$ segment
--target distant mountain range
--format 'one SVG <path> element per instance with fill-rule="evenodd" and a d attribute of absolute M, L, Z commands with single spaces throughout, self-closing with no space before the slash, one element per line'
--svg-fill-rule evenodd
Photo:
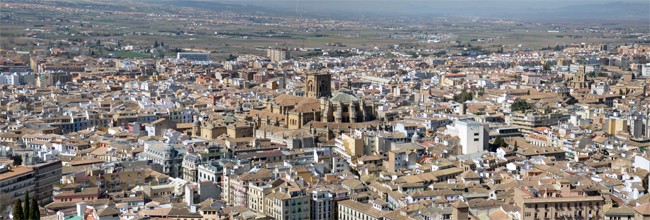
<path fill-rule="evenodd" d="M 550 16 L 556 19 L 595 19 L 599 18 L 608 19 L 644 19 L 650 23 L 650 1 L 646 1 L 645 3 L 614 2 L 601 4 L 590 4 L 562 7 L 555 10 L 551 10 L 546 13 L 540 12 L 530 17 L 537 18 L 547 18 Z"/>
<path fill-rule="evenodd" d="M 420 17 L 427 16 L 466 16 L 529 19 L 533 20 L 560 19 L 633 19 L 650 21 L 650 0 L 633 0 L 622 2 L 617 2 L 606 0 L 580 1 L 545 0 L 398 0 L 243 0 L 103 0 L 43 0 L 50 3 L 55 2 L 66 2 L 67 6 L 74 4 L 106 4 L 121 8 L 131 6 L 174 7 L 185 7 L 224 11 L 254 13 L 279 14 L 291 16 L 310 17 L 332 16 L 341 17 L 375 17 L 408 16 Z"/>

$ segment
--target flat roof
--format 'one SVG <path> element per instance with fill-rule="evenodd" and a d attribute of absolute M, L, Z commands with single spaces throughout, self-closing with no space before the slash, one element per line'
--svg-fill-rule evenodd
<path fill-rule="evenodd" d="M 5 180 L 14 177 L 29 173 L 30 172 L 34 171 L 32 170 L 34 169 L 22 166 L 18 166 L 20 167 L 15 167 L 6 172 L 2 173 L 0 173 L 0 180 Z"/>

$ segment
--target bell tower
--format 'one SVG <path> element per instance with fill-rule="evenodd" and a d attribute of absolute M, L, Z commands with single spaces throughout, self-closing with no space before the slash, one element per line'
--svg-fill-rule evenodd
<path fill-rule="evenodd" d="M 321 73 L 317 74 L 308 74 L 306 78 L 305 85 L 305 97 L 312 98 L 319 98 L 323 97 L 328 98 L 331 96 L 331 75 L 326 73 Z"/>

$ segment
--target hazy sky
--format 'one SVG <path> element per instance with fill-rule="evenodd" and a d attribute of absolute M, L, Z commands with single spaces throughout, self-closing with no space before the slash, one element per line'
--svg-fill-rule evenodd
<path fill-rule="evenodd" d="M 650 5 L 650 0 L 542 0 L 217 0 L 219 1 L 235 3 L 243 3 L 274 8 L 289 9 L 294 9 L 309 11 L 313 10 L 326 12 L 330 11 L 359 12 L 373 12 L 418 13 L 426 13 L 429 11 L 443 12 L 447 9 L 464 10 L 470 12 L 484 13 L 505 11 L 512 10 L 535 10 L 561 8 L 566 6 L 607 4 L 616 5 L 628 5 L 632 3 Z M 650 15 L 650 7 L 645 7 L 645 11 Z"/>
<path fill-rule="evenodd" d="M 477 7 L 487 5 L 493 6 L 510 7 L 561 7 L 575 5 L 606 3 L 648 3 L 648 0 L 219 0 L 217 1 L 261 4 L 269 6 L 282 6 L 309 5 L 328 5 L 342 7 L 349 5 L 365 6 L 370 7 L 400 7 L 406 5 L 427 5 Z"/>
<path fill-rule="evenodd" d="M 620 17 L 650 19 L 650 0 L 525 0 L 215 0 L 237 4 L 247 4 L 277 9 L 298 14 L 338 14 L 362 16 L 368 15 L 381 16 L 387 15 L 411 16 L 434 16 L 438 15 L 445 16 L 455 15 L 466 16 L 515 17 L 524 18 L 528 17 L 543 18 L 547 17 L 570 18 L 585 18 L 606 17 L 615 18 Z"/>

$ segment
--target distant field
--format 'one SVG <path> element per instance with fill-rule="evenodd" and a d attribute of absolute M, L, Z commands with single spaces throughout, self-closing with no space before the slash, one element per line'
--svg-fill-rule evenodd
<path fill-rule="evenodd" d="M 538 48 L 576 43 L 591 43 L 614 42 L 619 43 L 634 42 L 635 38 L 621 39 L 600 36 L 589 32 L 573 33 L 569 32 L 549 33 L 548 31 L 559 24 L 528 24 L 469 22 L 460 22 L 456 24 L 426 22 L 422 24 L 403 23 L 399 25 L 390 23 L 390 28 L 381 27 L 370 24 L 355 27 L 333 28 L 296 28 L 302 20 L 297 21 L 290 19 L 271 24 L 251 23 L 245 15 L 225 18 L 213 18 L 211 12 L 202 14 L 196 7 L 189 13 L 177 13 L 180 8 L 176 11 L 157 6 L 148 1 L 130 1 L 126 4 L 122 1 L 98 0 L 45 0 L 44 4 L 65 6 L 76 5 L 77 8 L 98 8 L 105 10 L 149 12 L 175 15 L 170 17 L 111 13 L 62 12 L 46 10 L 35 12 L 28 9 L 0 9 L 0 13 L 4 16 L 0 23 L 0 47 L 27 51 L 38 48 L 56 47 L 63 41 L 71 41 L 78 45 L 84 42 L 119 42 L 123 45 L 132 45 L 145 49 L 156 41 L 163 42 L 172 49 L 179 48 L 189 48 L 213 51 L 215 56 L 246 54 L 264 55 L 263 51 L 257 48 L 274 47 L 301 48 L 321 48 L 325 50 L 352 48 L 368 49 L 377 48 L 387 49 L 399 44 L 410 50 L 443 49 L 456 46 L 458 40 L 463 45 L 479 46 L 486 50 L 495 50 L 503 46 L 510 48 L 520 45 L 525 48 Z M 427 43 L 414 35 L 440 34 L 451 37 L 440 43 Z M 119 51 L 113 53 L 119 57 L 150 57 L 150 54 Z M 557 35 L 575 35 L 583 38 L 558 38 Z M 619 28 L 620 23 L 606 25 L 611 29 Z M 325 45 L 339 43 L 346 45 L 344 48 Z M 44 30 L 31 37 L 23 37 L 35 33 L 34 29 Z M 271 16 L 270 20 L 276 22 L 283 19 Z M 383 37 L 389 35 L 399 35 L 398 39 Z M 624 24 L 628 27 L 636 27 L 640 24 Z M 187 17 L 192 12 L 197 12 L 197 16 Z M 491 39 L 491 41 L 477 41 L 477 39 Z M 103 50 L 102 55 L 108 54 Z"/>

